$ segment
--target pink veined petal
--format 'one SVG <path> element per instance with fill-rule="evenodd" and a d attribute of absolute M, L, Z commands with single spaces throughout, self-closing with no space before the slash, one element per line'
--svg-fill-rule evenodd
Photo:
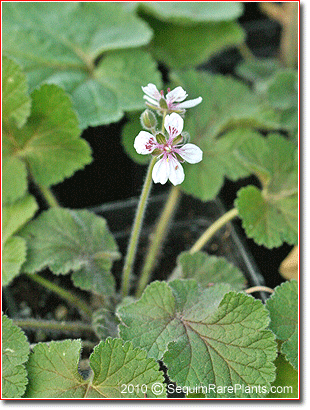
<path fill-rule="evenodd" d="M 168 102 L 168 103 L 179 102 L 183 101 L 187 96 L 188 95 L 182 87 L 179 86 L 167 93 L 166 98 Z"/>
<path fill-rule="evenodd" d="M 154 84 L 150 83 L 145 87 L 141 87 L 144 93 L 150 97 L 155 99 L 155 100 L 159 101 L 161 97 L 161 95 L 157 88 Z"/>
<path fill-rule="evenodd" d="M 203 98 L 199 97 L 198 98 L 186 101 L 181 103 L 177 105 L 177 108 L 180 108 L 185 109 L 193 107 L 201 103 L 202 99 Z"/>
<path fill-rule="evenodd" d="M 153 135 L 148 132 L 144 131 L 141 131 L 135 139 L 134 143 L 134 147 L 139 154 L 149 154 L 153 152 L 157 145 L 157 141 L 155 139 Z"/>
<path fill-rule="evenodd" d="M 191 143 L 187 143 L 182 147 L 178 149 L 179 154 L 185 161 L 192 164 L 200 162 L 202 159 L 203 153 L 201 149 L 197 146 L 196 145 Z"/>
<path fill-rule="evenodd" d="M 182 118 L 179 114 L 175 113 L 166 116 L 164 125 L 171 139 L 175 138 L 176 136 L 180 135 L 183 129 L 184 122 Z"/>
<path fill-rule="evenodd" d="M 154 182 L 155 183 L 159 183 L 164 184 L 167 182 L 169 175 L 169 162 L 167 159 L 163 158 L 159 160 L 158 160 L 154 166 L 152 173 L 152 178 Z"/>
<path fill-rule="evenodd" d="M 179 161 L 174 158 L 171 156 L 170 155 L 169 162 L 169 179 L 173 185 L 177 185 L 182 183 L 183 182 L 185 177 L 183 168 Z"/>

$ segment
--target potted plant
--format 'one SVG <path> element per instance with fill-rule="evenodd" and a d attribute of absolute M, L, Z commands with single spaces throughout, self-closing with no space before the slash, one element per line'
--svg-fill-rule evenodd
<path fill-rule="evenodd" d="M 286 253 L 298 242 L 298 127 L 297 50 L 296 46 L 298 3 L 260 3 L 261 11 L 282 24 L 279 58 L 257 58 L 247 46 L 242 20 L 245 6 L 241 3 L 176 2 L 82 3 L 11 3 L 3 4 L 3 292 L 5 309 L 2 317 L 3 367 L 3 398 L 159 398 L 180 396 L 186 398 L 298 398 L 298 283 L 296 279 L 278 281 L 272 289 L 264 284 L 255 262 L 250 259 L 232 221 L 239 220 L 244 235 L 259 246 L 274 250 L 286 243 Z M 211 58 L 228 49 L 239 55 L 230 75 L 216 73 Z M 234 185 L 225 208 L 225 186 Z M 127 199 L 137 194 L 144 177 L 140 198 Z"/>

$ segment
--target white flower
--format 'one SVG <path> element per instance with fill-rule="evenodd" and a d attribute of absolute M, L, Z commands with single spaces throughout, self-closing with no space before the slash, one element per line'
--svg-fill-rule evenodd
<path fill-rule="evenodd" d="M 157 156 L 158 160 L 154 166 L 152 173 L 153 182 L 158 183 L 165 184 L 169 179 L 174 186 L 182 183 L 184 179 L 184 171 L 181 162 L 185 161 L 192 164 L 200 162 L 203 154 L 201 149 L 197 146 L 190 143 L 182 144 L 183 137 L 181 135 L 184 123 L 182 117 L 176 113 L 166 116 L 164 125 L 169 136 L 168 140 L 160 134 L 159 142 L 151 133 L 142 130 L 135 139 L 134 143 L 134 147 L 139 154 L 152 154 Z"/>
<path fill-rule="evenodd" d="M 184 113 L 185 109 L 193 107 L 197 105 L 202 101 L 201 97 L 192 100 L 184 101 L 188 95 L 180 85 L 171 91 L 168 87 L 168 92 L 165 98 L 163 90 L 159 92 L 157 88 L 154 84 L 150 83 L 145 87 L 142 87 L 142 89 L 145 94 L 143 98 L 147 101 L 147 105 L 152 108 L 158 110 L 162 111 L 166 111 L 169 113 L 175 112 Z"/>

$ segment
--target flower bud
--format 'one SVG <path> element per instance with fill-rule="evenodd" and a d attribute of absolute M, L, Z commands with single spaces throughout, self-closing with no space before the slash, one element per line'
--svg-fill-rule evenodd
<path fill-rule="evenodd" d="M 143 128 L 150 130 L 155 128 L 157 124 L 157 120 L 153 112 L 147 109 L 141 114 L 140 120 Z"/>

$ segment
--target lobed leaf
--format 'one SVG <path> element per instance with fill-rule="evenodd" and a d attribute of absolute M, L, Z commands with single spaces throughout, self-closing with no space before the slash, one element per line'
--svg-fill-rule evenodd
<path fill-rule="evenodd" d="M 276 356 L 276 346 L 272 332 L 266 329 L 269 322 L 268 313 L 260 301 L 242 293 L 229 292 L 229 285 L 218 285 L 202 290 L 194 280 L 176 280 L 168 284 L 164 282 L 154 282 L 148 286 L 139 301 L 123 307 L 118 312 L 121 320 L 120 335 L 126 340 L 131 340 L 134 345 L 147 350 L 148 356 L 163 360 L 168 369 L 168 376 L 179 385 L 189 387 L 212 384 L 223 386 L 239 384 L 245 386 L 269 385 L 275 379 L 275 369 L 273 363 Z M 234 394 L 210 391 L 208 397 L 256 397 L 262 395 L 255 389 L 244 392 L 239 391 Z"/>
<path fill-rule="evenodd" d="M 266 306 L 269 311 L 271 321 L 269 326 L 279 340 L 284 342 L 281 347 L 281 351 L 292 366 L 296 369 L 298 369 L 298 284 L 296 280 L 292 280 L 283 283 L 275 288 L 275 292 L 267 301 Z"/>
<path fill-rule="evenodd" d="M 107 226 L 105 219 L 97 216 L 85 210 L 76 211 L 58 208 L 53 208 L 43 213 L 22 230 L 21 236 L 27 240 L 28 252 L 27 260 L 23 267 L 24 272 L 33 273 L 39 271 L 48 266 L 55 274 L 66 274 L 73 271 L 72 278 L 75 285 L 86 290 L 91 290 L 107 296 L 113 294 L 115 290 L 115 281 L 111 273 L 112 262 L 119 257 L 117 245 Z"/>
<path fill-rule="evenodd" d="M 157 68 L 147 52 L 139 50 L 126 51 L 126 49 L 145 45 L 151 40 L 152 30 L 132 12 L 126 11 L 121 5 L 111 2 L 104 3 L 84 2 L 65 3 L 15 4 L 7 3 L 3 9 L 3 43 L 5 53 L 17 59 L 23 66 L 27 74 L 32 89 L 43 82 L 53 83 L 61 86 L 71 95 L 74 107 L 77 111 L 81 127 L 94 126 L 117 121 L 122 117 L 124 112 L 143 107 L 141 84 L 152 82 L 160 85 L 161 81 Z"/>
<path fill-rule="evenodd" d="M 24 394 L 28 380 L 27 379 L 27 374 L 24 363 L 27 361 L 30 348 L 25 335 L 21 329 L 14 325 L 12 321 L 6 315 L 2 314 L 2 398 L 20 398 Z"/>
<path fill-rule="evenodd" d="M 19 127 L 23 126 L 27 119 L 30 113 L 31 102 L 28 93 L 28 86 L 25 75 L 17 63 L 4 56 L 2 60 L 2 70 L 3 74 L 2 79 L 2 113 L 3 123 L 7 125 L 12 121 Z"/>
<path fill-rule="evenodd" d="M 242 290 L 245 286 L 246 280 L 243 274 L 239 269 L 222 257 L 213 256 L 203 252 L 198 252 L 191 254 L 188 252 L 183 252 L 178 256 L 177 263 L 177 274 L 179 278 L 188 279 L 195 279 L 198 283 L 204 287 L 211 286 L 218 283 L 228 283 L 231 287 L 232 290 Z"/>
<path fill-rule="evenodd" d="M 254 239 L 256 243 L 271 248 L 280 246 L 284 242 L 291 244 L 297 244 L 298 238 L 298 181 L 297 150 L 294 144 L 279 135 L 272 134 L 266 139 L 258 136 L 244 143 L 239 150 L 239 158 L 248 169 L 257 176 L 263 187 L 263 191 L 253 186 L 248 186 L 238 191 L 236 203 L 247 236 Z"/>
<path fill-rule="evenodd" d="M 243 6 L 241 2 L 228 3 L 224 4 L 220 3 L 194 2 L 179 2 L 175 3 L 167 2 L 142 2 L 138 5 L 142 10 L 146 11 L 160 20 L 180 24 L 184 24 L 193 25 L 202 22 L 214 22 L 235 20 L 243 14 Z"/>
<path fill-rule="evenodd" d="M 27 171 L 26 164 L 18 159 L 17 157 L 11 156 L 9 157 L 3 158 L 2 171 L 2 196 L 3 204 L 9 204 L 14 202 L 20 199 L 26 194 L 28 186 L 27 175 Z"/>
<path fill-rule="evenodd" d="M 273 392 L 268 393 L 267 398 L 287 399 L 288 398 L 298 398 L 298 373 L 285 358 L 281 353 L 275 361 L 276 369 L 276 378 L 272 385 L 276 390 Z"/>
<path fill-rule="evenodd" d="M 196 24 L 189 26 L 163 22 L 147 15 L 146 20 L 152 28 L 154 32 L 154 37 L 151 43 L 151 50 L 156 59 L 160 61 L 170 68 L 179 69 L 197 66 L 209 60 L 212 56 L 226 48 L 242 43 L 245 38 L 245 33 L 239 24 L 234 21 L 214 21 Z"/>
<path fill-rule="evenodd" d="M 97 345 L 90 357 L 90 366 L 94 375 L 85 381 L 79 373 L 78 369 L 81 347 L 81 340 L 68 340 L 46 344 L 41 343 L 35 346 L 28 362 L 27 367 L 29 375 L 29 383 L 26 393 L 26 398 L 133 398 L 144 397 L 144 393 L 136 388 L 130 393 L 124 389 L 123 385 L 139 386 L 144 385 L 147 389 L 148 397 L 155 397 L 151 390 L 152 383 L 163 383 L 163 377 L 155 360 L 146 357 L 146 352 L 140 349 L 134 349 L 130 342 L 123 343 L 122 339 L 113 339 L 109 338 Z"/>

